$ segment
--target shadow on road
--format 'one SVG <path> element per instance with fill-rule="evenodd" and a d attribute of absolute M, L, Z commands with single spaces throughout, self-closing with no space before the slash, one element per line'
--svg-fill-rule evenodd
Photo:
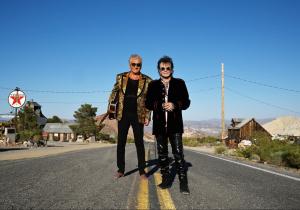
<path fill-rule="evenodd" d="M 176 164 L 174 159 L 173 158 L 170 162 L 170 178 L 172 185 L 174 181 L 177 173 L 177 169 Z M 185 162 L 185 167 L 188 173 L 189 167 L 192 167 L 192 164 L 189 162 Z"/>
<path fill-rule="evenodd" d="M 17 150 L 26 150 L 29 148 L 0 148 L 0 152 L 10 151 Z"/>
<path fill-rule="evenodd" d="M 152 159 L 148 161 L 146 161 L 146 168 L 152 169 L 151 170 L 147 172 L 146 176 L 149 177 L 153 175 L 153 174 L 159 170 L 159 164 L 158 159 Z M 169 158 L 170 166 L 170 178 L 172 181 L 172 185 L 174 181 L 177 173 L 177 169 L 175 161 L 173 158 Z M 136 172 L 138 172 L 138 168 L 136 168 L 130 171 L 125 173 L 124 176 L 128 176 Z M 186 162 L 185 165 L 185 166 L 188 172 L 190 166 L 191 168 L 192 166 L 193 165 L 189 162 Z M 152 167 L 153 166 L 155 167 Z"/>
<path fill-rule="evenodd" d="M 157 168 L 154 172 L 150 174 L 150 172 L 149 172 L 145 175 L 148 177 L 154 173 L 158 168 L 158 160 L 157 159 L 153 159 L 153 160 L 146 161 L 146 168 L 150 167 L 154 165 L 157 165 L 153 168 L 156 168 L 157 166 Z M 125 173 L 124 176 L 128 176 L 138 171 L 138 168 L 136 168 L 132 170 Z M 153 171 L 153 170 L 154 169 L 150 170 Z"/>

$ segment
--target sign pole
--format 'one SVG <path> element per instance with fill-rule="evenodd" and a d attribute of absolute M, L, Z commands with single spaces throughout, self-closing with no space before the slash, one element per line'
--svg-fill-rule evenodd
<path fill-rule="evenodd" d="M 8 103 L 9 103 L 11 107 L 15 109 L 15 120 L 14 124 L 16 131 L 18 127 L 17 117 L 18 111 L 18 109 L 21 107 L 25 104 L 26 100 L 26 96 L 24 92 L 22 91 L 21 91 L 19 87 L 17 87 L 9 94 L 8 99 Z"/>

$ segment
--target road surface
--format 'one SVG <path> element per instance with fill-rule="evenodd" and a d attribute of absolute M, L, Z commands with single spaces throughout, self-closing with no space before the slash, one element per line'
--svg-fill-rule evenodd
<path fill-rule="evenodd" d="M 215 209 L 219 208 L 228 209 L 300 209 L 300 179 L 298 175 L 292 176 L 273 172 L 268 169 L 262 169 L 242 164 L 236 161 L 232 161 L 210 155 L 189 150 L 185 150 L 185 156 L 187 161 L 189 182 L 191 195 L 184 195 L 179 192 L 179 183 L 173 166 L 172 173 L 174 180 L 172 187 L 167 190 L 160 190 L 156 186 L 160 178 L 157 168 L 153 145 L 146 142 L 146 157 L 148 161 L 147 169 L 149 177 L 148 181 L 140 180 L 137 169 L 137 157 L 135 148 L 133 144 L 128 144 L 126 148 L 126 176 L 117 180 L 113 178 L 116 168 L 116 146 L 110 147 L 73 151 L 62 154 L 18 160 L 6 160 L 0 161 L 0 209 L 24 208 L 41 209 L 138 209 Z"/>

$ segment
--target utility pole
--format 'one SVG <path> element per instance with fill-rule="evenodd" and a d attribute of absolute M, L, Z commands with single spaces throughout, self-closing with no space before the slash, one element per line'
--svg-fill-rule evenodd
<path fill-rule="evenodd" d="M 221 129 L 222 127 L 221 136 L 221 140 L 224 141 L 225 137 L 225 124 L 224 109 L 224 63 L 221 63 L 221 73 L 222 77 L 221 78 L 222 87 L 221 106 Z"/>

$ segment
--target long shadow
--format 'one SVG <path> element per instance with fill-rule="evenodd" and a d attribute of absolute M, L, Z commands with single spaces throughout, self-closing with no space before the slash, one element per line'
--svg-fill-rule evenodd
<path fill-rule="evenodd" d="M 26 150 L 29 148 L 0 148 L 0 152 L 10 151 L 17 150 Z"/>
<path fill-rule="evenodd" d="M 177 172 L 177 167 L 174 159 L 171 159 L 170 164 L 170 176 L 171 186 L 173 185 Z M 185 162 L 185 167 L 188 173 L 189 167 L 192 167 L 192 164 L 189 162 Z"/>
<path fill-rule="evenodd" d="M 153 174 L 159 170 L 159 164 L 158 159 L 152 159 L 148 161 L 146 161 L 146 168 L 153 166 L 154 166 L 151 170 L 147 172 L 146 176 L 149 177 L 153 175 Z M 174 181 L 177 173 L 177 169 L 176 164 L 173 158 L 169 158 L 170 166 L 170 179 L 172 183 L 172 185 Z M 124 176 L 128 176 L 138 171 L 138 168 L 136 168 L 132 170 L 125 173 Z M 192 166 L 193 165 L 189 162 L 185 162 L 185 166 L 188 172 L 190 166 L 191 168 Z"/>
<path fill-rule="evenodd" d="M 157 163 L 158 165 L 158 161 L 157 159 L 154 159 L 146 161 L 146 168 L 150 167 L 154 165 L 157 165 L 153 168 L 155 168 L 157 167 L 158 169 Z M 136 168 L 132 170 L 125 173 L 124 176 L 129 176 L 129 175 L 138 171 L 138 168 Z M 145 175 L 148 177 L 149 177 L 149 172 Z M 151 172 L 153 170 L 152 168 Z M 152 173 L 153 174 L 155 171 Z"/>
<path fill-rule="evenodd" d="M 151 159 L 153 160 L 149 160 L 148 162 L 149 164 L 145 167 L 149 167 L 155 165 L 155 167 L 154 167 L 149 171 L 147 172 L 146 176 L 149 177 L 155 173 L 159 168 L 159 164 L 158 159 Z"/>
<path fill-rule="evenodd" d="M 19 151 L 23 150 L 27 150 L 31 148 L 36 148 L 51 147 L 63 147 L 65 146 L 53 145 L 46 145 L 44 146 L 39 146 L 23 147 L 8 147 L 0 148 L 0 152 L 15 151 L 19 150 Z"/>

